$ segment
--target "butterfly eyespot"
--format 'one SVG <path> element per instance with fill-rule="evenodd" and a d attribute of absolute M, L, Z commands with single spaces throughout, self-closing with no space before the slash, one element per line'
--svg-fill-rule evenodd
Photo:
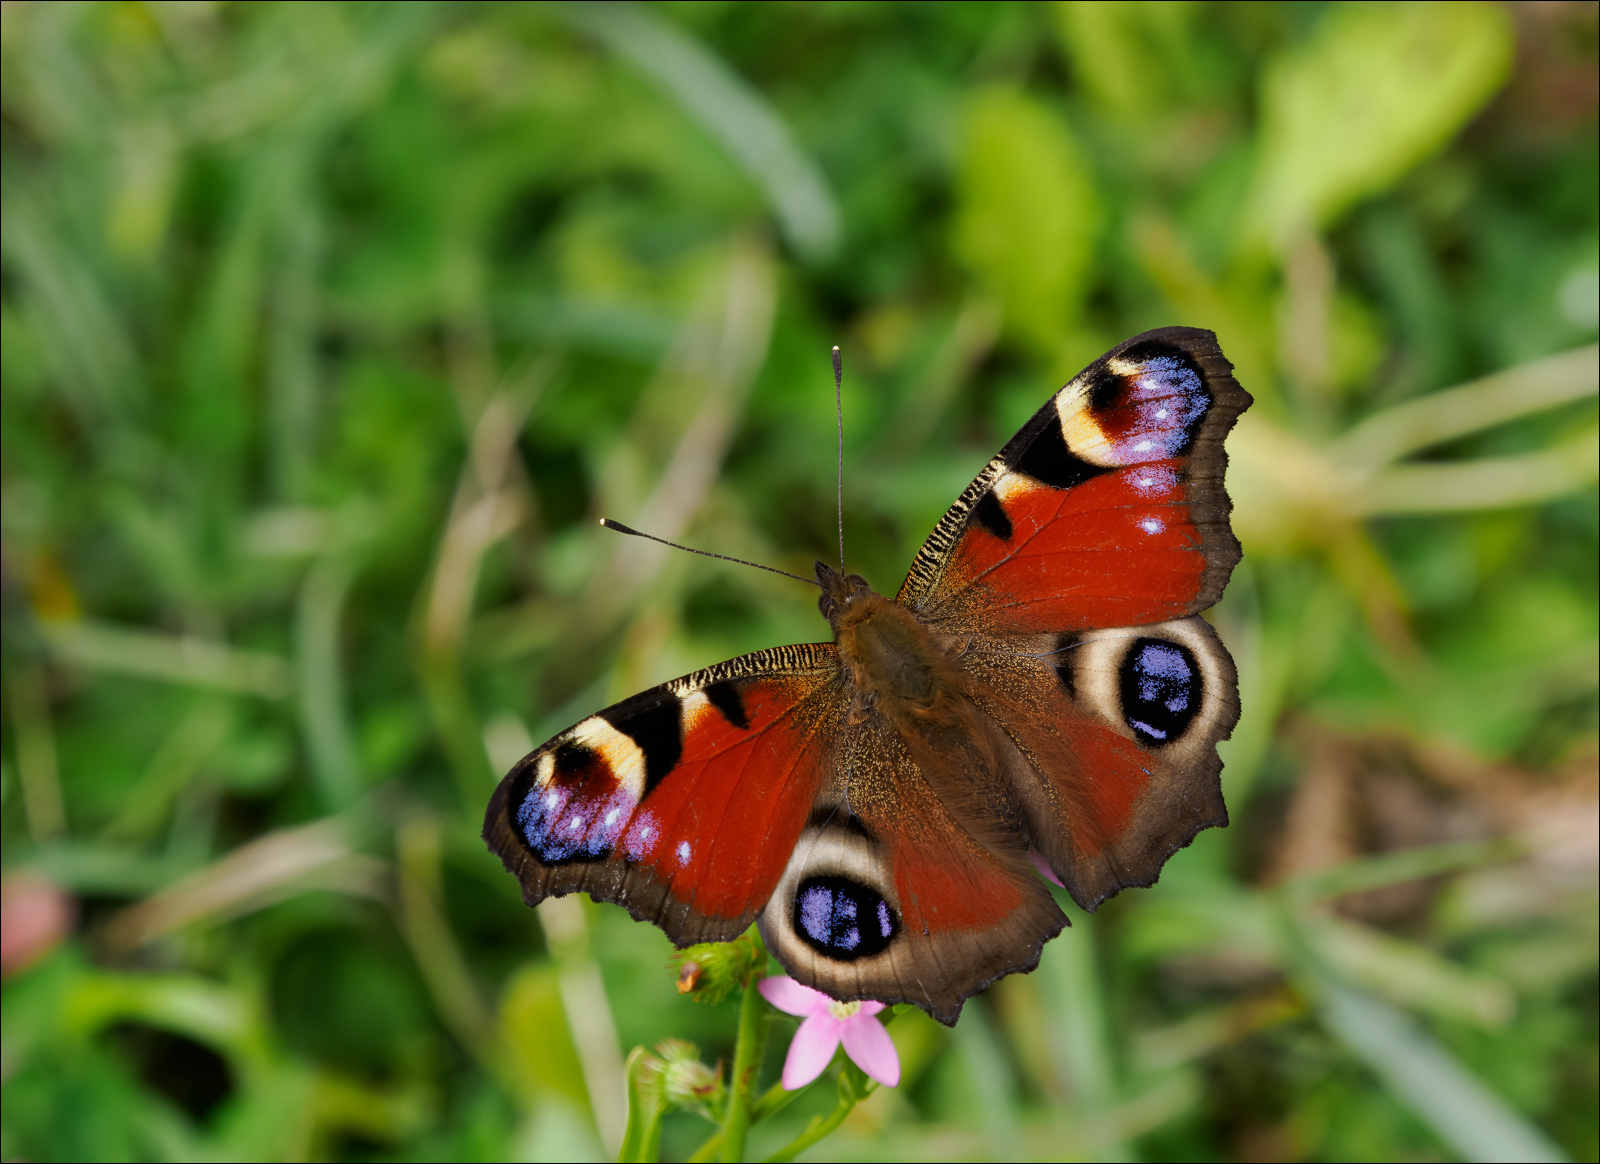
<path fill-rule="evenodd" d="M 1140 638 L 1135 640 L 1123 659 L 1119 679 L 1123 715 L 1138 739 L 1147 746 L 1160 747 L 1181 738 L 1203 703 L 1203 680 L 1194 656 L 1188 648 L 1178 643 L 1162 639 Z"/>
<path fill-rule="evenodd" d="M 808 877 L 801 882 L 795 893 L 792 919 L 794 932 L 810 947 L 829 958 L 841 961 L 851 961 L 883 952 L 901 928 L 896 913 L 883 896 L 866 886 L 845 877 L 829 875 Z"/>
<path fill-rule="evenodd" d="M 1105 444 L 1101 454 L 1109 464 L 1129 464 L 1185 455 L 1190 449 L 1198 426 L 1213 406 L 1213 398 L 1201 369 L 1189 353 L 1161 342 L 1144 342 L 1127 347 L 1120 355 L 1106 361 L 1089 386 L 1087 402 L 1093 425 Z"/>
<path fill-rule="evenodd" d="M 549 866 L 607 859 L 637 807 L 644 765 L 640 750 L 630 737 L 616 731 L 602 720 L 594 717 L 573 727 L 570 738 L 533 754 L 519 769 L 512 793 L 512 817 L 525 849 Z"/>

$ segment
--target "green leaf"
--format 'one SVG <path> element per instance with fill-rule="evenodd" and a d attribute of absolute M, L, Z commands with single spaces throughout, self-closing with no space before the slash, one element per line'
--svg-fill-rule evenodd
<path fill-rule="evenodd" d="M 661 1120 L 666 1108 L 661 1087 L 661 1064 L 646 1053 L 642 1047 L 635 1047 L 628 1057 L 625 1068 L 627 1087 L 628 1116 L 623 1141 L 618 1153 L 619 1162 L 629 1161 L 650 1162 L 659 1160 Z"/>
<path fill-rule="evenodd" d="M 546 961 L 527 965 L 517 972 L 506 987 L 500 1005 L 500 1024 L 516 1078 L 526 1083 L 530 1094 L 551 1093 L 587 1107 L 588 1099 L 583 1072 L 564 1011 L 556 967 Z"/>
<path fill-rule="evenodd" d="M 1334 5 L 1307 43 L 1267 66 L 1261 88 L 1262 121 L 1255 185 L 1241 229 L 1244 243 L 1282 245 L 1296 233 L 1325 226 L 1362 198 L 1390 187 L 1419 161 L 1441 148 L 1504 83 L 1512 59 L 1513 39 L 1509 17 L 1497 6 L 1474 3 Z"/>
<path fill-rule="evenodd" d="M 1057 352 L 1063 332 L 1077 325 L 1100 223 L 1100 201 L 1088 162 L 1065 121 L 1036 99 L 1015 90 L 993 89 L 979 93 L 967 107 L 963 129 L 954 242 L 959 257 L 1003 304 L 1007 326 L 1043 353 Z"/>

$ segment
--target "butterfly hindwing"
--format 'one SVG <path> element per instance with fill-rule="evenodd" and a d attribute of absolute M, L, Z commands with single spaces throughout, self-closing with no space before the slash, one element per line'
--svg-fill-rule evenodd
<path fill-rule="evenodd" d="M 625 907 L 637 918 L 659 924 L 678 945 L 737 937 L 766 903 L 803 828 L 829 765 L 830 733 L 843 705 L 835 646 L 812 644 L 759 651 L 653 688 L 581 721 L 521 760 L 499 785 L 486 814 L 484 838 L 520 882 L 529 905 L 549 896 L 581 891 Z"/>
<path fill-rule="evenodd" d="M 1153 884 L 1166 859 L 1203 829 L 1228 824 L 1220 783 L 1221 761 L 1214 746 L 1231 732 L 1239 713 L 1235 668 L 1212 627 L 1196 617 L 1153 625 L 975 644 L 961 659 L 968 695 L 997 728 L 1001 765 L 1023 805 L 1031 842 L 1079 904 L 1089 910 L 1124 887 Z"/>
<path fill-rule="evenodd" d="M 1132 338 L 1097 360 L 1058 392 L 983 470 L 936 526 L 914 561 L 897 599 L 933 627 L 947 632 L 976 631 L 1001 636 L 1156 623 L 1192 615 L 1216 602 L 1240 554 L 1229 526 L 1223 439 L 1251 398 L 1236 383 L 1211 331 L 1168 327 Z"/>
<path fill-rule="evenodd" d="M 978 795 L 963 785 L 987 748 L 975 735 L 968 738 L 973 747 L 930 751 L 879 717 L 846 725 L 837 745 L 835 781 L 826 787 L 760 921 L 764 941 L 793 977 L 836 998 L 915 1003 L 946 1024 L 954 1024 L 964 1000 L 1005 974 L 1033 969 L 1042 946 L 1067 920 L 1029 864 L 1021 837 L 1007 819 L 1007 797 Z"/>

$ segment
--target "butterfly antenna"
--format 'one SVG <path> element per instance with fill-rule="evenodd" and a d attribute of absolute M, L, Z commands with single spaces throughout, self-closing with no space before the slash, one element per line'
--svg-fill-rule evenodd
<path fill-rule="evenodd" d="M 844 538 L 842 497 L 843 491 L 843 465 L 842 382 L 842 359 L 839 345 L 834 345 L 832 349 L 832 361 L 836 384 L 836 416 L 838 435 L 837 502 L 837 518 L 841 575 L 845 572 Z"/>
<path fill-rule="evenodd" d="M 820 586 L 819 582 L 773 567 L 741 559 L 689 547 L 642 532 L 609 518 L 601 518 L 599 524 L 604 527 L 626 535 L 639 537 L 690 553 L 744 565 L 781 575 L 807 584 Z"/>

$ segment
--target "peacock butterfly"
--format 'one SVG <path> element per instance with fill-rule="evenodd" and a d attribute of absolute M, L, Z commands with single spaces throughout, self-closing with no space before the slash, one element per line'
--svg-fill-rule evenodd
<path fill-rule="evenodd" d="M 756 920 L 768 948 L 794 978 L 839 999 L 913 1003 L 953 1025 L 964 1001 L 1003 975 L 1035 968 L 1043 944 L 1068 923 L 1035 866 L 1090 911 L 1123 887 L 1152 885 L 1166 859 L 1203 829 L 1227 824 L 1216 743 L 1229 735 L 1240 713 L 1233 660 L 1201 613 L 1218 601 L 1241 552 L 1228 524 L 1224 438 L 1250 401 L 1210 331 L 1166 327 L 1125 340 L 1058 391 L 966 488 L 926 538 L 894 600 L 875 593 L 862 577 L 815 564 L 833 642 L 768 648 L 668 682 L 595 713 L 518 761 L 487 807 L 484 840 L 519 880 L 527 903 L 580 890 L 660 926 L 678 946 L 734 938 Z"/>

